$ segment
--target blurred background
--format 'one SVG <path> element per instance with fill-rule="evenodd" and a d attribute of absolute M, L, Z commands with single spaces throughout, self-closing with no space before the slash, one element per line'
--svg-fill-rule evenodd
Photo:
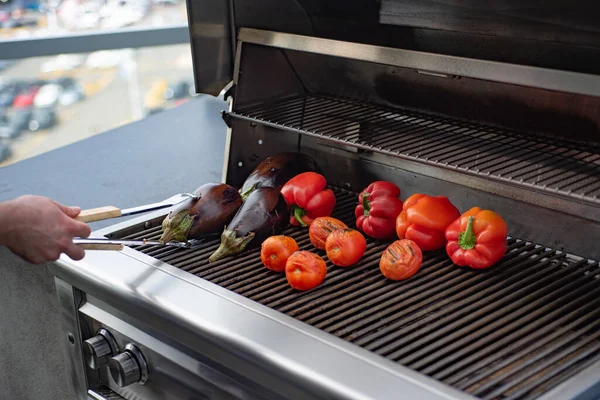
<path fill-rule="evenodd" d="M 0 167 L 19 161 L 177 106 L 195 96 L 192 64 L 188 34 L 185 0 L 0 0 Z M 65 41 L 69 36 L 77 38 L 77 49 L 85 50 L 89 42 L 90 51 L 72 53 L 72 42 Z"/>

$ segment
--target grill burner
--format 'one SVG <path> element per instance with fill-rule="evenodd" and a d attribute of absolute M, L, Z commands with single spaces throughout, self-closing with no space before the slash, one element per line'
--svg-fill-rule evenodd
<path fill-rule="evenodd" d="M 210 264 L 207 257 L 219 246 L 216 239 L 194 250 L 173 249 L 148 246 L 133 247 L 139 251 L 295 318 L 385 357 L 484 399 L 532 399 L 600 359 L 600 288 L 598 262 L 579 258 L 553 249 L 510 237 L 508 254 L 493 268 L 481 271 L 457 268 L 442 251 L 425 253 L 421 271 L 406 282 L 388 282 L 378 270 L 379 257 L 388 244 L 368 239 L 367 250 L 359 265 L 345 269 L 332 266 L 322 251 L 317 251 L 327 261 L 328 274 L 322 285 L 310 292 L 300 293 L 290 288 L 284 275 L 269 271 L 261 264 L 257 249 Z M 333 216 L 353 226 L 357 194 L 334 187 L 338 201 Z M 289 229 L 283 233 L 293 237 L 301 248 L 313 251 L 306 230 Z M 156 239 L 161 235 L 159 226 L 121 237 L 125 239 Z"/>
<path fill-rule="evenodd" d="M 584 200 L 596 206 L 600 204 L 600 148 L 588 142 L 583 151 L 581 145 L 564 140 L 545 138 L 459 120 L 321 95 L 291 97 L 244 108 L 228 114 L 233 117 L 356 147 L 366 150 L 412 159 L 438 166 L 482 176 L 546 192 Z"/>

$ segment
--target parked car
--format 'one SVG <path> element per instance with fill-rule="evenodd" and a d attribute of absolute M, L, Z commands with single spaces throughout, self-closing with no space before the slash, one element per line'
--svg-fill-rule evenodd
<path fill-rule="evenodd" d="M 64 106 L 70 105 L 79 101 L 85 98 L 85 95 L 83 85 L 75 79 L 68 77 L 64 77 L 62 78 L 58 78 L 54 82 L 60 86 L 62 90 L 59 99 L 59 103 Z"/>
<path fill-rule="evenodd" d="M 19 135 L 23 130 L 28 129 L 31 118 L 32 112 L 31 107 L 25 107 L 23 108 L 17 108 L 13 110 L 11 114 L 5 114 L 0 121 L 0 138 L 9 139 L 13 138 Z"/>
<path fill-rule="evenodd" d="M 39 107 L 54 106 L 58 104 L 65 105 L 70 105 L 84 98 L 83 87 L 76 81 L 72 78 L 60 78 L 47 84 L 43 85 L 37 93 L 34 100 L 34 106 Z"/>
<path fill-rule="evenodd" d="M 47 73 L 59 71 L 68 71 L 83 66 L 86 59 L 86 55 L 76 54 L 60 54 L 51 60 L 46 62 L 42 65 L 40 69 L 42 73 Z"/>
<path fill-rule="evenodd" d="M 12 156 L 12 151 L 9 145 L 0 143 L 0 163 L 4 162 Z"/>
<path fill-rule="evenodd" d="M 33 106 L 34 101 L 35 97 L 39 90 L 41 86 L 34 85 L 30 85 L 25 88 L 15 97 L 12 105 L 16 108 L 24 108 Z"/>
<path fill-rule="evenodd" d="M 22 82 L 8 82 L 0 85 L 0 108 L 5 108 L 11 106 L 17 96 L 25 86 Z"/>
<path fill-rule="evenodd" d="M 28 129 L 31 131 L 37 131 L 41 130 L 48 129 L 54 126 L 58 123 L 58 119 L 56 113 L 55 108 L 51 106 L 44 107 L 37 107 L 33 108 L 30 119 L 28 125 Z"/>
<path fill-rule="evenodd" d="M 164 91 L 163 96 L 166 100 L 176 100 L 195 95 L 195 89 L 193 84 L 185 80 L 181 80 L 172 84 L 168 86 L 168 88 Z"/>

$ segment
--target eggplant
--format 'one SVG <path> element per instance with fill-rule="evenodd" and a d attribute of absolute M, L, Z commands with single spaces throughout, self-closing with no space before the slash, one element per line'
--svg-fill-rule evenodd
<path fill-rule="evenodd" d="M 309 156 L 305 154 L 297 152 L 283 152 L 269 157 L 264 160 L 252 171 L 243 184 L 240 192 L 244 201 L 248 198 L 249 194 L 254 190 L 261 187 L 282 187 L 285 183 L 298 174 L 311 171 L 318 172 L 318 167 L 315 161 Z"/>
<path fill-rule="evenodd" d="M 278 187 L 259 187 L 250 193 L 247 199 L 228 225 L 224 230 L 221 236 L 221 243 L 217 250 L 209 257 L 209 261 L 213 262 L 232 255 L 238 254 L 245 250 L 249 244 L 257 245 L 270 236 L 279 234 L 289 223 L 289 216 L 288 207 Z"/>
<path fill-rule="evenodd" d="M 171 211 L 163 221 L 162 226 L 163 232 L 159 240 L 160 242 L 179 241 L 184 242 L 191 239 L 197 239 L 212 234 L 217 234 L 225 225 L 229 223 L 242 204 L 242 198 L 237 189 L 227 184 L 208 183 L 199 187 L 193 193 L 200 198 L 184 201 Z"/>

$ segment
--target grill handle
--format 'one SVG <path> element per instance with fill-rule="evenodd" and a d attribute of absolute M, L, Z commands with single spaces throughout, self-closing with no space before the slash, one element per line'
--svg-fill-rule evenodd
<path fill-rule="evenodd" d="M 111 250 L 118 251 L 123 250 L 124 246 L 123 244 L 119 244 L 97 243 L 79 243 L 78 246 L 85 250 Z"/>
<path fill-rule="evenodd" d="M 106 206 L 92 209 L 82 210 L 76 218 L 76 220 L 87 223 L 92 222 L 108 219 L 121 217 L 122 213 L 121 209 L 113 206 Z"/>

